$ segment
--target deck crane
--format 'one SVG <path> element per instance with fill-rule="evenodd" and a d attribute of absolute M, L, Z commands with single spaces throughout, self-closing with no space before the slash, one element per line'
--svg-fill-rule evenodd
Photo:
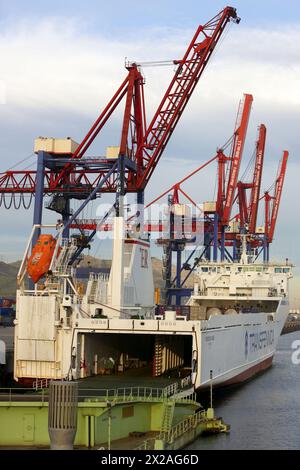
<path fill-rule="evenodd" d="M 287 164 L 289 153 L 286 149 L 283 153 L 275 183 L 274 193 L 272 197 L 269 192 L 270 191 L 266 191 L 264 196 L 265 204 L 265 260 L 268 261 L 269 259 L 269 245 L 273 240 L 278 214 L 282 193 L 283 186 L 285 177 Z"/>

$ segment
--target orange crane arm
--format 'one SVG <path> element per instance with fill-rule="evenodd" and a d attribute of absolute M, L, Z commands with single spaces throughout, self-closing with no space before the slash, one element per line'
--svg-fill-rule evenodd
<path fill-rule="evenodd" d="M 244 95 L 243 109 L 241 113 L 238 117 L 238 123 L 236 127 L 233 144 L 231 155 L 231 163 L 225 201 L 224 204 L 222 220 L 222 225 L 226 226 L 229 222 L 236 191 L 238 179 L 240 165 L 244 147 L 251 108 L 253 100 L 253 96 L 249 94 Z"/>
<path fill-rule="evenodd" d="M 220 38 L 228 22 L 232 19 L 239 22 L 235 8 L 227 7 L 217 15 L 204 25 L 199 26 L 182 60 L 176 61 L 178 65 L 174 76 L 146 132 L 143 143 L 137 150 L 136 159 L 139 164 L 137 180 L 137 188 L 144 189 L 152 174 L 186 106 Z"/>
<path fill-rule="evenodd" d="M 270 221 L 270 225 L 268 233 L 268 241 L 270 244 L 273 240 L 277 219 L 281 198 L 282 192 L 286 171 L 287 162 L 289 154 L 289 152 L 285 150 L 281 161 L 280 168 L 277 179 L 276 180 L 273 200 L 273 204 L 271 216 Z"/>
<path fill-rule="evenodd" d="M 261 124 L 259 128 L 259 135 L 258 140 L 256 144 L 256 156 L 254 172 L 252 189 L 251 190 L 249 210 L 249 233 L 255 233 L 256 229 L 257 218 L 259 202 L 261 185 L 264 157 L 266 137 L 266 128 L 264 124 Z"/>

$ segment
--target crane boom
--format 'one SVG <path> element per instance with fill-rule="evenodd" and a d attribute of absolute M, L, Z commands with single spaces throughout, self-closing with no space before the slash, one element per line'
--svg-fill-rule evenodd
<path fill-rule="evenodd" d="M 254 171 L 252 188 L 251 189 L 249 211 L 249 232 L 254 234 L 256 230 L 256 226 L 258 210 L 260 194 L 262 175 L 264 157 L 266 137 L 266 126 L 262 123 L 259 128 L 259 135 L 258 140 L 256 144 L 256 155 Z"/>
<path fill-rule="evenodd" d="M 289 152 L 285 150 L 281 161 L 278 176 L 276 180 L 273 200 L 273 204 L 272 211 L 270 219 L 270 225 L 268 233 L 268 241 L 270 244 L 273 240 L 278 214 L 282 193 L 283 186 L 286 172 L 286 168 L 289 154 Z"/>
<path fill-rule="evenodd" d="M 138 188 L 144 188 L 149 180 L 179 120 L 181 115 L 205 68 L 228 22 L 232 19 L 239 21 L 237 17 L 236 9 L 231 7 L 227 7 L 203 26 L 199 26 L 182 60 L 180 61 L 174 76 L 146 132 L 143 144 L 137 151 L 137 156 L 141 158 L 143 169 L 140 168 L 140 175 L 137 184 Z"/>
<path fill-rule="evenodd" d="M 169 86 L 149 126 L 146 126 L 143 79 L 137 63 L 127 64 L 128 75 L 88 132 L 74 153 L 70 154 L 67 162 L 62 162 L 59 156 L 54 156 L 44 173 L 46 181 L 44 192 L 61 193 L 69 192 L 86 193 L 89 180 L 83 189 L 75 184 L 79 161 L 83 159 L 87 151 L 122 100 L 126 100 L 124 112 L 119 155 L 126 158 L 124 188 L 125 192 L 139 192 L 145 188 L 199 80 L 227 24 L 231 20 L 240 23 L 235 8 L 228 6 L 204 25 L 198 27 L 196 32 L 182 60 L 173 61 L 177 68 Z M 11 171 L 0 174 L 0 193 L 32 193 L 36 192 L 36 172 L 32 170 L 25 170 L 16 172 Z M 107 180 L 101 191 L 116 192 L 119 184 L 116 171 Z M 108 163 L 103 157 L 104 169 L 100 171 L 102 176 L 109 172 L 113 162 Z M 80 181 L 85 179 L 85 169 L 81 171 Z"/>
<path fill-rule="evenodd" d="M 228 225 L 237 186 L 240 165 L 244 147 L 249 119 L 253 98 L 253 96 L 249 94 L 245 94 L 244 99 L 242 111 L 235 132 L 231 155 L 231 163 L 224 205 L 222 220 L 222 225 L 224 226 Z"/>

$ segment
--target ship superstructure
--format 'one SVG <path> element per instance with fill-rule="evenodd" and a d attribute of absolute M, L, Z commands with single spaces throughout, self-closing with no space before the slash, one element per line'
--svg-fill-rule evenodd
<path fill-rule="evenodd" d="M 212 378 L 215 384 L 231 383 L 247 378 L 271 364 L 278 339 L 288 313 L 288 281 L 292 274 L 290 264 L 256 263 L 224 263 L 202 262 L 197 269 L 197 281 L 184 312 L 168 311 L 159 314 L 155 309 L 152 270 L 149 244 L 146 240 L 128 237 L 115 237 L 111 271 L 108 276 L 91 274 L 84 292 L 80 291 L 75 269 L 68 268 L 67 262 L 76 248 L 75 240 L 63 241 L 60 253 L 43 283 L 35 285 L 34 290 L 26 289 L 24 279 L 27 256 L 26 252 L 19 275 L 20 285 L 17 297 L 17 315 L 15 325 L 15 378 L 21 380 L 46 379 L 77 379 L 99 374 L 126 374 L 128 370 L 135 369 L 141 377 L 146 373 L 156 377 L 167 374 L 174 374 L 196 389 L 207 386 Z M 125 223 L 121 217 L 114 217 L 115 230 Z"/>
<path fill-rule="evenodd" d="M 288 282 L 292 275 L 292 266 L 287 264 L 263 263 L 207 263 L 203 262 L 197 269 L 199 281 L 195 284 L 193 293 L 189 301 L 192 318 L 201 319 L 202 339 L 200 378 L 200 386 L 205 386 L 212 376 L 215 384 L 228 384 L 240 382 L 271 365 L 277 343 L 289 311 L 288 288 Z"/>

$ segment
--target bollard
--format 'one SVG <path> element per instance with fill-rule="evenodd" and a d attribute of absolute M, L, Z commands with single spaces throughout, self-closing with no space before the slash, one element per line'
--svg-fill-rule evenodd
<path fill-rule="evenodd" d="M 48 432 L 50 437 L 50 446 L 51 450 L 72 450 L 77 428 L 77 415 L 78 393 L 78 382 L 58 381 L 51 381 L 49 388 L 48 428 Z"/>

